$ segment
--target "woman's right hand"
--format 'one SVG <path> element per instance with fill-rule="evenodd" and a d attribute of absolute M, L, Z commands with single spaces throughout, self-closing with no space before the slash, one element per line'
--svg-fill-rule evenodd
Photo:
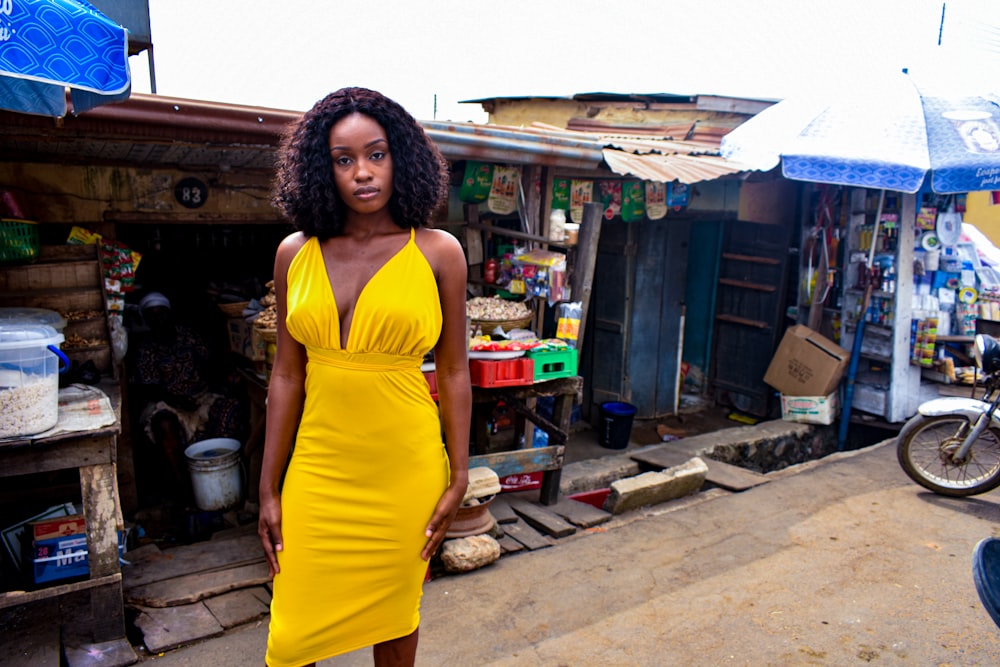
<path fill-rule="evenodd" d="M 277 559 L 277 552 L 282 551 L 281 514 L 280 496 L 270 496 L 266 498 L 261 497 L 259 512 L 258 533 L 269 566 L 269 576 L 273 578 L 280 570 Z"/>

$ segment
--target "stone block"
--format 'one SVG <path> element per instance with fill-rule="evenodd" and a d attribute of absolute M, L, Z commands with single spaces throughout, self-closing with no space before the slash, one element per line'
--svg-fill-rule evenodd
<path fill-rule="evenodd" d="M 640 507 L 654 505 L 697 492 L 704 484 L 708 469 L 704 461 L 696 457 L 681 465 L 657 472 L 649 472 L 619 480 L 611 484 L 609 495 L 604 505 L 605 510 L 616 515 Z"/>
<path fill-rule="evenodd" d="M 471 571 L 492 563 L 499 559 L 501 555 L 501 549 L 499 543 L 493 537 L 484 534 L 444 541 L 441 552 L 441 560 L 448 572 L 464 572 Z"/>
<path fill-rule="evenodd" d="M 498 475 L 490 468 L 480 466 L 468 469 L 468 488 L 463 501 L 467 501 L 473 498 L 481 499 L 497 495 L 502 491 Z"/>

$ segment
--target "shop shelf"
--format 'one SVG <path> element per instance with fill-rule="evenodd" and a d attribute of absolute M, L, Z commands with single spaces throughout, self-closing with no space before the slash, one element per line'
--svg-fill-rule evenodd
<path fill-rule="evenodd" d="M 470 369 L 472 385 L 479 387 L 498 387 L 528 385 L 534 383 L 534 364 L 531 358 L 524 357 L 512 359 L 494 361 L 480 360 L 470 360 Z"/>
<path fill-rule="evenodd" d="M 568 348 L 562 349 L 533 349 L 528 351 L 527 356 L 534 361 L 534 372 L 533 381 L 538 382 L 557 378 L 573 376 L 577 374 L 577 354 L 575 348 Z"/>

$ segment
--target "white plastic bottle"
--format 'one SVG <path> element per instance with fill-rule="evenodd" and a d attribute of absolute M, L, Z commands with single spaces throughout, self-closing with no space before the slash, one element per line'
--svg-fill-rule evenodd
<path fill-rule="evenodd" d="M 562 209 L 553 209 L 550 214 L 549 239 L 553 242 L 560 243 L 564 242 L 566 219 L 566 211 Z"/>

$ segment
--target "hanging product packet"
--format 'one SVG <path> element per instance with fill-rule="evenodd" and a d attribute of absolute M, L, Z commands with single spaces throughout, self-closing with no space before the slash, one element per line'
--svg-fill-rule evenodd
<path fill-rule="evenodd" d="M 622 186 L 622 203 L 621 214 L 623 221 L 630 222 L 642 219 L 645 215 L 645 199 L 644 195 L 645 189 L 642 181 L 632 180 L 630 181 L 625 181 Z"/>
<path fill-rule="evenodd" d="M 467 161 L 463 178 L 459 191 L 459 200 L 465 203 L 480 203 L 488 200 L 493 184 L 493 165 L 474 161 Z"/>
<path fill-rule="evenodd" d="M 572 221 L 579 224 L 582 220 L 584 205 L 593 201 L 593 181 L 587 180 L 574 180 L 571 181 L 570 196 L 570 216 Z"/>
<path fill-rule="evenodd" d="M 556 210 L 569 210 L 570 206 L 570 180 L 557 178 L 553 180 L 551 209 Z"/>
<path fill-rule="evenodd" d="M 664 218 L 667 213 L 666 196 L 667 192 L 665 183 L 657 182 L 645 181 L 645 198 L 646 216 L 651 220 L 658 220 Z"/>
<path fill-rule="evenodd" d="M 674 182 L 669 185 L 667 195 L 667 206 L 676 210 L 686 207 L 689 203 L 690 186 L 678 182 Z"/>
<path fill-rule="evenodd" d="M 579 335 L 579 329 L 582 316 L 582 302 L 565 302 L 559 304 L 557 314 L 557 328 L 556 337 L 567 342 L 570 347 L 576 347 L 577 342 Z"/>
<path fill-rule="evenodd" d="M 616 180 L 602 180 L 598 182 L 598 198 L 603 207 L 603 213 L 605 220 L 609 221 L 621 214 L 622 194 L 621 182 Z"/>
<path fill-rule="evenodd" d="M 517 201 L 517 191 L 520 175 L 519 168 L 498 165 L 493 167 L 492 183 L 488 198 L 488 208 L 491 212 L 503 215 L 508 215 L 516 211 Z"/>
<path fill-rule="evenodd" d="M 917 215 L 916 222 L 916 228 L 922 230 L 933 231 L 936 225 L 937 211 L 936 207 L 921 207 Z"/>

